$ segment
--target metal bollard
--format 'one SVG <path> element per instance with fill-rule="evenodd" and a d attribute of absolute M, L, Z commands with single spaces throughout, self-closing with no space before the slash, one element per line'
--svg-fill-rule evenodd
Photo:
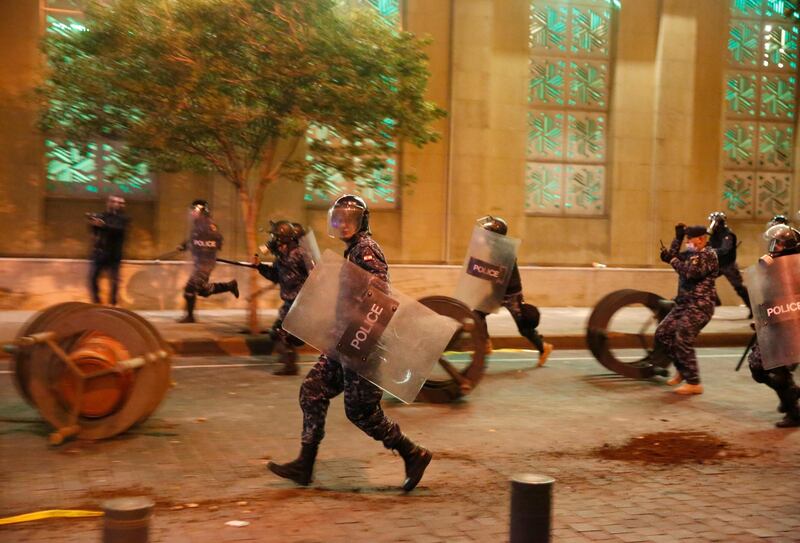
<path fill-rule="evenodd" d="M 552 487 L 555 480 L 549 476 L 534 474 L 518 474 L 511 479 L 510 536 L 510 543 L 550 543 L 552 501 Z"/>
<path fill-rule="evenodd" d="M 122 497 L 108 500 L 102 503 L 101 507 L 105 514 L 102 543 L 148 543 L 149 537 L 149 522 L 154 502 L 147 497 Z"/>

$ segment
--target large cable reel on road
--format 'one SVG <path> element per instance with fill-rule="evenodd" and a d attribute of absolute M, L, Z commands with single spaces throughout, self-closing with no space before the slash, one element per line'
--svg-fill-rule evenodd
<path fill-rule="evenodd" d="M 75 302 L 68 302 L 53 306 L 37 314 L 22 327 L 16 339 L 4 347 L 12 356 L 14 381 L 22 397 L 37 410 L 56 429 L 50 436 L 51 444 L 61 444 L 65 438 L 74 436 L 83 439 L 101 439 L 114 436 L 147 419 L 160 404 L 170 385 L 170 347 L 153 326 L 139 315 L 125 309 Z"/>
<path fill-rule="evenodd" d="M 663 376 L 667 375 L 667 368 L 671 362 L 663 351 L 654 344 L 652 333 L 657 325 L 669 312 L 674 305 L 672 301 L 650 292 L 628 289 L 624 289 L 607 294 L 596 305 L 589 318 L 586 337 L 588 348 L 599 362 L 611 371 L 629 378 L 644 379 L 658 375 Z M 618 327 L 614 318 L 633 306 L 643 306 L 648 310 L 645 317 L 639 322 L 628 323 L 627 326 Z M 634 355 L 632 360 L 624 360 L 615 351 L 619 349 L 633 349 L 641 350 L 639 355 Z"/>
<path fill-rule="evenodd" d="M 477 385 L 484 375 L 486 358 L 489 350 L 489 338 L 485 319 L 459 300 L 445 296 L 429 296 L 417 300 L 435 312 L 456 320 L 460 325 L 438 362 L 440 371 L 434 373 L 442 373 L 441 378 L 435 374 L 426 381 L 418 396 L 419 400 L 434 403 L 446 403 L 454 401 L 470 393 Z M 457 353 L 468 357 L 467 365 L 460 369 L 449 359 L 452 355 L 448 353 Z"/>

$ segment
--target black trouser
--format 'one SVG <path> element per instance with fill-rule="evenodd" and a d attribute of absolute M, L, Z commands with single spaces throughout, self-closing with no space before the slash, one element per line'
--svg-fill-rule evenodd
<path fill-rule="evenodd" d="M 319 445 L 325 434 L 325 423 L 327 412 L 331 399 L 344 391 L 344 405 L 347 418 L 360 429 L 374 439 L 382 442 L 386 448 L 396 448 L 402 437 L 398 424 L 387 417 L 381 407 L 382 390 L 371 382 L 343 366 L 337 361 L 323 355 L 309 372 L 301 386 L 299 399 L 303 414 L 302 444 L 307 445 Z"/>
<path fill-rule="evenodd" d="M 101 304 L 99 294 L 98 281 L 99 277 L 103 270 L 107 270 L 110 283 L 110 305 L 117 305 L 117 301 L 119 278 L 120 261 L 113 261 L 102 259 L 93 259 L 90 264 L 89 285 L 93 303 Z"/>
<path fill-rule="evenodd" d="M 794 381 L 792 373 L 789 367 L 781 366 L 768 370 L 764 369 L 759 345 L 756 342 L 748 358 L 748 362 L 752 377 L 755 381 L 766 385 L 775 391 L 781 403 L 781 410 L 794 419 L 800 419 L 800 407 L 798 407 L 798 396 L 800 396 L 800 391 Z"/>

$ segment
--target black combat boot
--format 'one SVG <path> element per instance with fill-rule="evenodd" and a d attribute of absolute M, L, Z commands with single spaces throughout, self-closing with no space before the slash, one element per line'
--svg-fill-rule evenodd
<path fill-rule="evenodd" d="M 785 428 L 796 427 L 800 426 L 800 409 L 795 405 L 793 409 L 787 411 L 783 419 L 775 423 L 775 426 L 779 428 Z"/>
<path fill-rule="evenodd" d="M 278 464 L 270 461 L 266 467 L 275 474 L 282 478 L 289 479 L 302 486 L 308 486 L 312 480 L 313 467 L 317 455 L 318 445 L 314 445 L 302 444 L 301 450 L 298 458 L 293 461 L 283 464 Z"/>
<path fill-rule="evenodd" d="M 394 448 L 396 449 L 404 460 L 406 477 L 402 486 L 403 490 L 408 492 L 414 489 L 420 481 L 428 465 L 432 459 L 432 453 L 424 447 L 419 446 L 414 443 L 406 436 L 402 435 L 400 440 Z"/>
<path fill-rule="evenodd" d="M 177 321 L 179 323 L 192 323 L 196 322 L 194 318 L 193 313 L 196 301 L 196 296 L 184 296 L 186 304 L 186 315 L 182 318 Z"/>
<path fill-rule="evenodd" d="M 283 363 L 283 367 L 273 372 L 273 375 L 298 375 L 297 357 L 298 359 L 297 353 L 293 350 L 289 349 L 282 352 L 279 358 L 279 362 Z"/>
<path fill-rule="evenodd" d="M 229 291 L 233 294 L 235 298 L 239 299 L 239 293 L 238 284 L 237 280 L 233 280 L 226 283 L 228 290 Z"/>

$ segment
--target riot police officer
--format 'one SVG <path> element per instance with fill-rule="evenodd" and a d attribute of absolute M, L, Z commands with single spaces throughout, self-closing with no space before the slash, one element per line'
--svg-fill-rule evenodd
<path fill-rule="evenodd" d="M 106 211 L 101 213 L 87 213 L 87 218 L 92 235 L 92 243 L 91 262 L 89 276 L 89 286 L 93 303 L 100 304 L 98 285 L 99 276 L 104 270 L 108 271 L 110 283 L 110 305 L 117 306 L 118 296 L 119 272 L 126 232 L 130 221 L 129 217 L 124 213 L 125 203 L 124 198 L 114 195 L 108 197 Z"/>
<path fill-rule="evenodd" d="M 520 273 L 516 261 L 515 261 L 509 282 L 501 305 L 508 310 L 514 320 L 520 334 L 531 342 L 537 349 L 539 353 L 538 366 L 543 366 L 554 348 L 552 344 L 544 341 L 543 337 L 538 333 L 537 329 L 540 319 L 540 313 L 536 307 L 525 302 L 523 296 Z M 501 218 L 488 215 L 477 220 L 478 226 L 503 236 L 507 235 L 508 228 L 506 222 Z"/>
<path fill-rule="evenodd" d="M 700 382 L 697 360 L 693 345 L 697 336 L 714 315 L 715 279 L 719 272 L 718 254 L 707 245 L 706 228 L 702 225 L 687 227 L 682 223 L 678 223 L 675 228 L 676 235 L 669 249 L 665 248 L 661 250 L 661 260 L 671 265 L 679 275 L 678 294 L 675 299 L 675 305 L 669 313 L 659 324 L 655 333 L 655 338 L 675 365 L 677 374 L 667 382 L 672 386 L 687 381 L 674 391 L 681 395 L 702 394 L 703 388 Z M 686 252 L 679 252 L 684 236 L 686 237 Z"/>
<path fill-rule="evenodd" d="M 779 411 L 784 413 L 784 418 L 774 424 L 780 428 L 795 427 L 800 426 L 800 407 L 797 402 L 800 397 L 800 388 L 796 385 L 790 368 L 786 366 L 781 366 L 768 370 L 763 367 L 761 351 L 757 340 L 748 358 L 748 362 L 752 377 L 756 382 L 765 384 L 776 392 L 780 401 Z M 773 260 L 788 255 L 800 253 L 800 233 L 785 224 L 779 223 L 770 227 L 765 233 L 765 238 L 769 241 L 768 253 L 759 259 L 759 264 L 767 266 L 771 264 Z"/>
<path fill-rule="evenodd" d="M 271 331 L 272 336 L 279 346 L 280 352 L 279 361 L 283 363 L 283 367 L 273 373 L 277 375 L 296 375 L 298 371 L 296 347 L 302 346 L 303 342 L 283 330 L 281 325 L 292 304 L 309 274 L 307 267 L 307 258 L 302 248 L 297 244 L 303 230 L 301 224 L 285 221 L 270 222 L 270 237 L 267 243 L 267 248 L 275 258 L 272 264 L 259 263 L 257 268 L 260 274 L 268 280 L 279 285 L 280 295 L 283 303 L 278 312 L 278 318 L 273 324 Z"/>
<path fill-rule="evenodd" d="M 325 421 L 328 407 L 331 399 L 343 392 L 346 415 L 350 421 L 372 438 L 382 442 L 386 448 L 398 451 L 405 463 L 405 479 L 401 488 L 409 492 L 418 484 L 433 456 L 429 450 L 417 445 L 401 432 L 399 425 L 386 416 L 380 405 L 382 394 L 381 389 L 355 372 L 342 366 L 338 361 L 323 355 L 307 375 L 300 389 L 300 403 L 303 413 L 303 425 L 300 454 L 296 460 L 283 464 L 269 463 L 267 468 L 277 475 L 304 486 L 311 482 L 314 464 L 319 446 L 325 434 Z M 380 246 L 371 236 L 369 224 L 369 209 L 362 198 L 352 195 L 344 195 L 337 199 L 328 211 L 328 234 L 346 242 L 344 257 L 384 282 L 389 280 L 388 265 Z"/>
<path fill-rule="evenodd" d="M 737 236 L 731 231 L 726 222 L 726 216 L 723 212 L 715 211 L 708 216 L 709 223 L 710 247 L 716 251 L 719 261 L 720 275 L 724 275 L 747 307 L 749 312 L 748 318 L 752 318 L 749 296 L 736 262 Z"/>
<path fill-rule="evenodd" d="M 216 264 L 216 254 L 222 247 L 223 238 L 217 226 L 211 218 L 210 206 L 206 200 L 193 200 L 190 208 L 192 227 L 189 239 L 176 248 L 180 251 L 190 249 L 193 260 L 193 271 L 184 288 L 184 297 L 186 305 L 186 315 L 177 322 L 184 323 L 195 323 L 194 312 L 197 296 L 207 297 L 214 294 L 230 292 L 237 298 L 239 297 L 238 282 L 234 280 L 223 283 L 209 283 L 210 275 Z"/>

